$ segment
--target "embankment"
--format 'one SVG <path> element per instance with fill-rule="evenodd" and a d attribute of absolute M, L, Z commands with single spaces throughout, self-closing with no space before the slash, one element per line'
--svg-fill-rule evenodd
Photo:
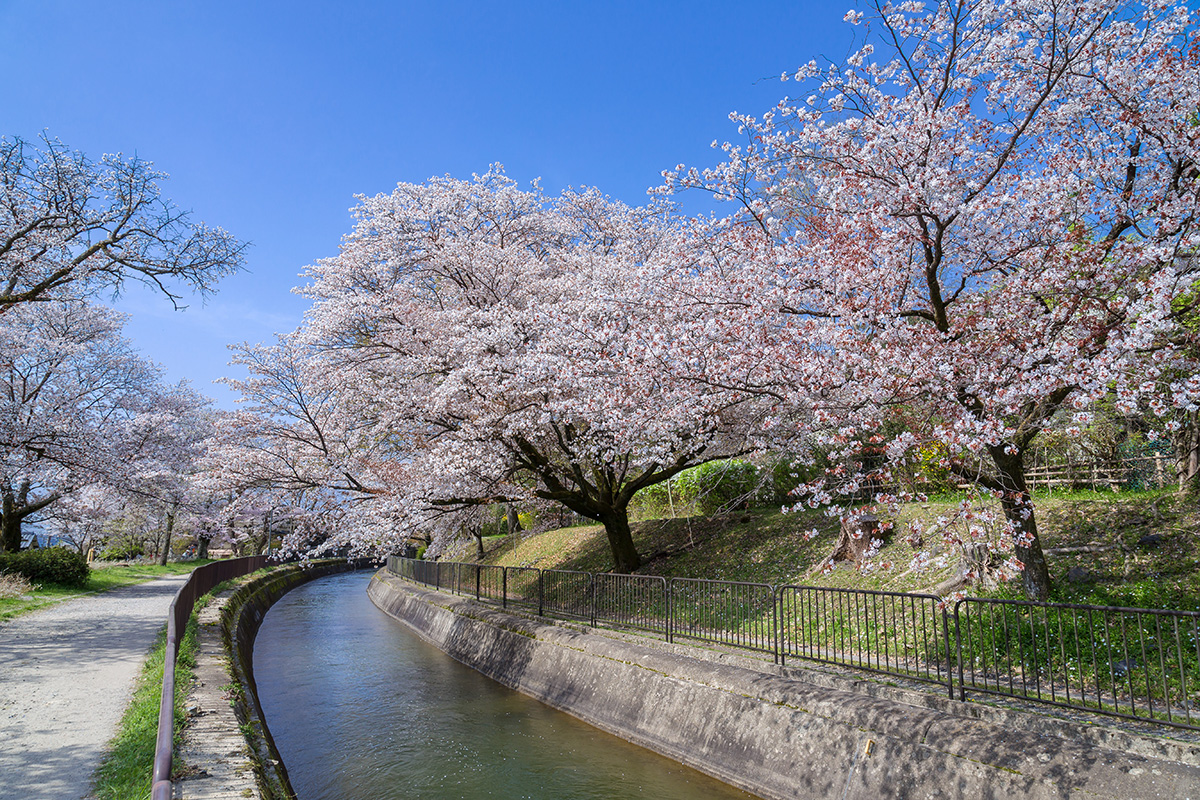
<path fill-rule="evenodd" d="M 188 767 L 176 785 L 178 796 L 193 800 L 223 800 L 229 797 L 259 797 L 268 800 L 289 800 L 295 796 L 262 715 L 253 674 L 252 662 L 254 641 L 266 613 L 277 600 L 293 588 L 320 577 L 356 568 L 355 564 L 339 560 L 279 567 L 242 585 L 228 595 L 220 595 L 200 613 L 195 684 L 187 701 L 191 718 L 183 736 L 180 761 Z"/>
<path fill-rule="evenodd" d="M 423 589 L 380 570 L 367 591 L 376 605 L 449 655 L 500 682 L 622 738 L 654 750 L 765 798 L 1160 798 L 1200 800 L 1200 747 L 1034 715 L 970 704 L 949 704 L 919 693 L 888 689 L 877 683 L 811 675 L 806 671 L 728 658 L 697 649 L 660 645 L 505 613 L 473 601 Z"/>

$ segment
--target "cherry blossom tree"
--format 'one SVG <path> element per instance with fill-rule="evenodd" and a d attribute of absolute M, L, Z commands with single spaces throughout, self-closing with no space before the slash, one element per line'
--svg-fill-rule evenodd
<path fill-rule="evenodd" d="M 523 191 L 496 169 L 473 180 L 433 179 L 421 185 L 401 184 L 390 194 L 360 199 L 355 230 L 344 239 L 340 255 L 313 266 L 306 293 L 316 301 L 301 336 L 318 352 L 323 365 L 312 373 L 337 400 L 343 433 L 354 435 L 353 457 L 388 499 L 388 513 L 409 524 L 481 504 L 549 499 L 604 524 L 617 570 L 632 571 L 641 563 L 629 529 L 628 504 L 638 490 L 668 479 L 689 466 L 749 450 L 747 393 L 664 381 L 659 361 L 667 344 L 652 322 L 656 308 L 638 271 L 671 254 L 684 236 L 664 206 L 631 209 L 590 190 L 548 200 L 537 188 Z M 359 475 L 336 456 L 331 463 L 346 478 Z"/>
<path fill-rule="evenodd" d="M 159 507 L 162 521 L 162 541 L 158 551 L 160 564 L 165 565 L 170 555 L 172 537 L 179 517 L 189 510 L 194 493 L 199 464 L 214 433 L 214 417 L 209 400 L 182 381 L 179 385 L 159 387 L 147 393 L 140 411 L 129 418 L 121 435 L 121 448 L 127 465 L 126 478 L 117 483 L 123 490 Z"/>
<path fill-rule="evenodd" d="M 146 385 L 158 381 L 158 372 L 135 354 L 120 334 L 122 319 L 117 313 L 79 303 L 54 303 L 16 307 L 0 319 L 0 379 L 4 383 L 0 395 L 0 494 L 3 498 L 3 548 L 19 549 L 21 522 L 61 498 L 63 494 L 124 468 L 108 447 L 104 433 L 126 416 L 127 401 Z"/>
<path fill-rule="evenodd" d="M 291 333 L 271 345 L 236 345 L 232 363 L 246 367 L 247 379 L 224 381 L 242 396 L 242 409 L 219 416 L 213 442 L 205 458 L 202 485 L 207 493 L 230 498 L 220 516 L 242 523 L 244 529 L 252 518 L 288 529 L 284 550 L 305 555 L 347 550 L 366 555 L 392 550 L 383 506 L 392 494 L 387 477 L 396 471 L 388 456 L 394 436 L 377 438 L 365 433 L 371 418 L 362 418 L 358 404 L 346 405 L 352 397 L 343 390 L 342 377 L 332 371 L 316 350 Z"/>
<path fill-rule="evenodd" d="M 700 378 L 772 394 L 807 413 L 828 432 L 827 444 L 846 458 L 867 443 L 885 453 L 890 464 L 903 464 L 929 442 L 946 447 L 945 467 L 999 499 L 1027 595 L 1045 599 L 1051 586 L 1025 478 L 1025 453 L 1056 411 L 1068 408 L 1084 426 L 1093 404 L 1111 395 L 1119 412 L 1147 402 L 1157 413 L 1196 410 L 1200 385 L 1173 302 L 1187 286 L 1179 265 L 1200 247 L 1200 126 L 1200 63 L 1194 16 L 1181 0 L 1140 3 L 1075 0 L 983 0 L 973 3 L 868 3 L 868 13 L 848 13 L 846 21 L 863 27 L 863 45 L 842 64 L 808 63 L 784 78 L 804 85 L 802 100 L 785 99 L 761 118 L 733 115 L 748 140 L 724 146 L 725 163 L 708 170 L 680 167 L 666 174 L 666 189 L 703 188 L 735 203 L 737 210 L 710 234 L 710 265 L 677 275 L 674 292 L 683 315 L 713 321 L 703 333 L 736 356 L 708 363 Z M 873 476 L 855 468 L 811 488 L 815 502 L 858 496 L 873 479 L 889 482 L 887 464 Z M 902 432 L 887 425 L 898 413 L 906 418 Z"/>
<path fill-rule="evenodd" d="M 105 486 L 115 491 L 168 503 L 180 502 L 186 477 L 204 434 L 207 400 L 185 385 L 163 386 L 161 368 L 138 355 L 121 333 L 124 317 L 110 310 L 75 301 L 17 305 L 0 318 L 0 522 L 0 549 L 15 550 L 21 546 L 21 525 L 71 493 L 92 486 Z"/>
<path fill-rule="evenodd" d="M 217 280 L 241 267 L 245 245 L 224 231 L 191 221 L 189 215 L 161 197 L 158 182 L 166 177 L 147 161 L 106 154 L 98 163 L 46 136 L 39 145 L 16 138 L 0 138 L 0 315 L 20 303 L 90 296 L 102 290 L 118 291 L 127 279 L 138 280 L 159 290 L 175 304 L 180 298 L 178 283 L 202 294 L 212 290 Z"/>

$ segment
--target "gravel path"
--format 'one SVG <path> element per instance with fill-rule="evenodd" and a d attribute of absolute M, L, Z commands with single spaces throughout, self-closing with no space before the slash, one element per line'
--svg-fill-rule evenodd
<path fill-rule="evenodd" d="M 164 626 L 170 601 L 188 576 L 178 575 L 72 600 L 0 624 L 0 800 L 76 800 L 87 795 L 93 775 L 128 703 L 135 678 L 159 630 Z"/>

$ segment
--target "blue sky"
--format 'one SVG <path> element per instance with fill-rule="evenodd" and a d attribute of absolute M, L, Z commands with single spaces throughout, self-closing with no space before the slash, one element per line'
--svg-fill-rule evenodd
<path fill-rule="evenodd" d="M 115 305 L 133 316 L 127 331 L 142 352 L 231 408 L 232 394 L 210 381 L 230 373 L 226 343 L 266 341 L 299 325 L 306 303 L 290 292 L 304 266 L 336 253 L 340 237 L 350 229 L 354 195 L 387 192 L 399 181 L 419 182 L 438 174 L 466 177 L 497 161 L 522 184 L 539 177 L 551 194 L 569 186 L 592 185 L 630 204 L 642 203 L 662 170 L 681 162 L 704 167 L 718 160 L 709 143 L 737 137 L 729 112 L 761 113 L 797 87 L 779 82 L 779 74 L 821 55 L 838 61 L 851 50 L 855 29 L 840 20 L 854 2 L 686 2 L 301 2 L 0 0 L 0 64 L 6 76 L 0 133 L 32 139 L 44 131 L 96 159 L 104 152 L 136 153 L 171 175 L 162 192 L 178 205 L 252 243 L 245 273 L 226 280 L 207 303 L 192 297 L 188 310 L 176 313 L 166 300 L 132 287 Z M 685 210 L 704 211 L 709 205 L 699 197 L 683 198 Z"/>

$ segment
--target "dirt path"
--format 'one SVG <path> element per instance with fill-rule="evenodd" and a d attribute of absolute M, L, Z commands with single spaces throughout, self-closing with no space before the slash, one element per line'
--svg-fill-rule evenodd
<path fill-rule="evenodd" d="M 169 603 L 188 575 L 177 575 L 69 601 L 0 624 L 0 800 L 76 800 L 87 795 L 93 773 L 102 758 L 106 743 L 113 737 L 130 696 L 134 680 L 149 649 L 166 620 Z"/>

